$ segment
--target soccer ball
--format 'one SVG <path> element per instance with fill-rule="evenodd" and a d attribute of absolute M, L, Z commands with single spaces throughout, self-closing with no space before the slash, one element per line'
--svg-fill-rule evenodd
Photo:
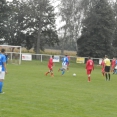
<path fill-rule="evenodd" d="M 73 75 L 74 76 L 76 76 L 75 72 Z"/>

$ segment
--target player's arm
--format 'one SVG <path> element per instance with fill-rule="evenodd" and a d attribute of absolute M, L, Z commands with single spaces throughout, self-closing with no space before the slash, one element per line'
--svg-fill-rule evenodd
<path fill-rule="evenodd" d="M 114 63 L 114 66 L 116 66 L 116 60 Z"/>
<path fill-rule="evenodd" d="M 88 65 L 88 60 L 86 63 L 86 70 Z"/>
<path fill-rule="evenodd" d="M 7 73 L 6 64 L 6 62 L 3 63 L 5 69 L 5 73 Z"/>
<path fill-rule="evenodd" d="M 93 71 L 94 69 L 94 61 L 93 63 Z"/>
<path fill-rule="evenodd" d="M 104 68 L 105 70 L 106 63 L 105 59 L 104 62 Z"/>
<path fill-rule="evenodd" d="M 52 59 L 52 66 L 56 66 L 55 65 L 53 61 Z"/>
<path fill-rule="evenodd" d="M 68 65 L 69 61 L 68 57 L 67 56 L 66 62 Z"/>
<path fill-rule="evenodd" d="M 4 55 L 3 60 L 3 65 L 5 69 L 5 73 L 7 73 L 6 64 L 6 59 Z"/>
<path fill-rule="evenodd" d="M 111 68 L 113 65 L 113 59 L 111 62 Z"/>

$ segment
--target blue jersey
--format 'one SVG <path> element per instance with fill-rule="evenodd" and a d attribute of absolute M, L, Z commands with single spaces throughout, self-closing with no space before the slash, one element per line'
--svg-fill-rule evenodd
<path fill-rule="evenodd" d="M 115 63 L 117 66 L 117 59 Z"/>
<path fill-rule="evenodd" d="M 69 61 L 68 58 L 69 57 L 64 57 L 62 60 L 62 65 L 67 65 Z"/>
<path fill-rule="evenodd" d="M 5 71 L 4 64 L 6 62 L 6 58 L 4 54 L 0 54 L 0 66 L 2 67 L 2 71 Z"/>

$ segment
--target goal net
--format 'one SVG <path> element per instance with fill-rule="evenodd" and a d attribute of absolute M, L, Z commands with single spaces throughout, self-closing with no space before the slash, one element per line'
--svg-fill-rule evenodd
<path fill-rule="evenodd" d="M 8 61 L 8 63 L 17 64 L 21 64 L 21 46 L 17 46 L 7 45 L 0 45 L 0 51 L 3 47 L 6 51 L 5 54 L 6 52 L 6 57 Z"/>

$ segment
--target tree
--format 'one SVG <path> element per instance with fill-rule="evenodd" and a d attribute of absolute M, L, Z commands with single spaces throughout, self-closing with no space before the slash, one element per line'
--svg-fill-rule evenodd
<path fill-rule="evenodd" d="M 5 38 L 4 42 L 8 43 L 10 45 L 14 45 L 21 46 L 25 39 L 25 34 L 23 32 L 25 23 L 23 22 L 25 17 L 24 11 L 25 13 L 25 7 L 26 5 L 21 2 L 20 2 L 17 0 L 13 0 L 13 2 L 11 2 L 8 4 L 11 12 L 10 13 L 7 22 L 6 20 L 7 34 L 6 33 Z"/>
<path fill-rule="evenodd" d="M 115 26 L 114 39 L 112 45 L 114 46 L 115 50 L 115 56 L 117 53 L 117 0 L 113 5 L 113 7 L 115 15 L 116 25 L 115 24 L 116 28 Z"/>
<path fill-rule="evenodd" d="M 28 33 L 31 33 L 32 38 L 33 36 L 34 41 L 34 45 L 36 53 L 40 53 L 41 52 L 39 51 L 44 49 L 44 45 L 54 46 L 55 43 L 59 43 L 58 37 L 55 25 L 55 18 L 54 9 L 52 5 L 50 4 L 49 0 L 34 0 L 36 1 L 29 0 L 27 3 L 29 7 L 27 7 L 27 12 L 28 16 L 26 17 L 28 21 L 27 23 Z M 33 20 L 30 20 L 31 19 Z"/>
<path fill-rule="evenodd" d="M 59 43 L 57 32 L 55 26 L 55 16 L 53 7 L 49 2 L 49 0 L 37 0 L 33 1 L 31 0 L 27 1 L 23 0 L 19 1 L 20 0 L 13 0 L 13 1 L 8 3 L 11 13 L 10 12 L 7 22 L 6 20 L 6 25 L 7 31 L 6 36 L 4 33 L 4 42 L 8 43 L 10 45 L 20 45 L 25 47 L 28 49 L 35 48 L 35 51 L 37 54 L 40 53 L 40 50 L 44 50 L 44 45 L 54 46 L 55 43 Z"/>
<path fill-rule="evenodd" d="M 81 56 L 89 56 L 98 57 L 98 58 L 102 57 L 106 54 L 110 55 L 108 56 L 113 56 L 113 52 L 112 43 L 114 37 L 115 25 L 115 20 L 114 13 L 111 7 L 106 0 L 99 0 L 94 3 L 96 4 L 91 6 L 94 6 L 90 8 L 88 13 L 83 22 L 83 26 L 82 33 L 81 37 L 77 40 L 78 48 L 78 55 Z"/>
<path fill-rule="evenodd" d="M 6 25 L 7 21 L 10 11 L 9 6 L 7 4 L 6 0 L 1 0 L 0 3 L 0 36 L 1 42 L 2 44 L 5 38 L 6 33 L 7 35 L 7 23 Z"/>
<path fill-rule="evenodd" d="M 62 22 L 65 22 L 65 25 L 60 28 L 65 31 L 63 31 L 64 35 L 62 41 L 61 54 L 64 54 L 64 48 L 66 44 L 76 48 L 73 49 L 77 50 L 77 46 L 76 42 L 78 37 L 79 37 L 81 28 L 81 21 L 83 17 L 82 16 L 82 12 L 81 1 L 79 0 L 61 0 L 61 4 L 59 10 L 60 8 L 60 15 L 62 18 Z"/>

